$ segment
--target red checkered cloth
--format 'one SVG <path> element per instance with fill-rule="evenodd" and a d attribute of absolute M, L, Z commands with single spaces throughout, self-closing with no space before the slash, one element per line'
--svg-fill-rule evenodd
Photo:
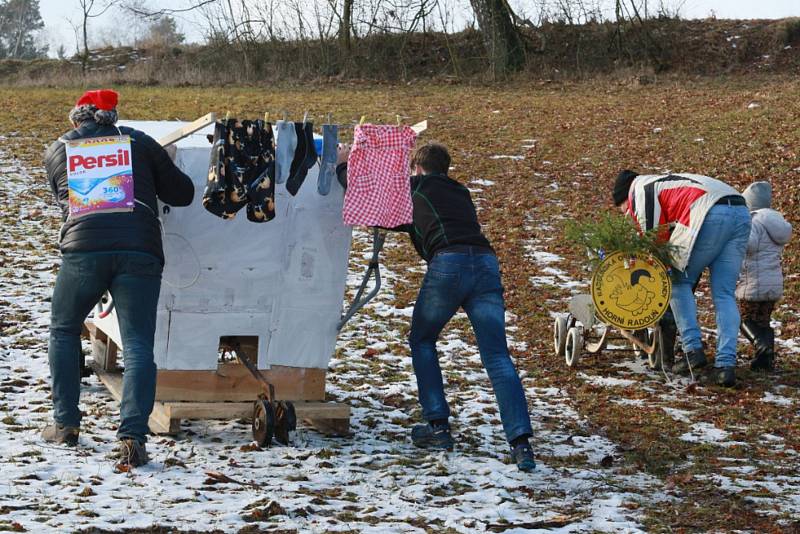
<path fill-rule="evenodd" d="M 344 201 L 343 216 L 344 224 L 349 225 L 379 226 L 390 228 L 412 223 L 412 205 L 410 189 L 410 180 L 409 157 L 416 140 L 416 134 L 409 126 L 399 126 L 367 124 L 356 126 L 354 133 L 354 143 L 348 160 L 347 185 Z"/>

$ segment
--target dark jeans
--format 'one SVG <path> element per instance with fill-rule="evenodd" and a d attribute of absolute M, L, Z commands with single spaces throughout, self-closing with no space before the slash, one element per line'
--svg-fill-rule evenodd
<path fill-rule="evenodd" d="M 436 349 L 436 343 L 440 333 L 459 308 L 463 307 L 473 327 L 482 361 L 491 381 L 498 403 L 505 434 L 509 442 L 523 435 L 531 435 L 532 431 L 528 408 L 521 382 L 508 351 L 505 330 L 505 308 L 497 258 L 491 253 L 442 252 L 436 255 L 430 263 L 414 308 L 409 341 L 424 420 L 448 419 L 450 413 L 444 392 L 442 375 Z"/>
<path fill-rule="evenodd" d="M 123 397 L 121 403 L 121 423 L 116 435 L 145 441 L 155 396 L 156 374 L 153 351 L 157 304 L 160 290 L 162 267 L 158 258 L 144 253 L 126 252 L 104 253 L 64 253 L 53 294 L 48 358 L 50 364 L 55 421 L 63 425 L 79 427 L 81 416 L 78 406 L 80 393 L 81 331 L 84 320 L 106 290 L 110 291 L 114 301 L 124 349 Z"/>

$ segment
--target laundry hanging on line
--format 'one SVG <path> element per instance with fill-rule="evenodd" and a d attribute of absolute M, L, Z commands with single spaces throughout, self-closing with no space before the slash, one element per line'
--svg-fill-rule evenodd
<path fill-rule="evenodd" d="M 275 149 L 272 125 L 261 120 L 252 121 L 246 120 L 228 119 L 216 123 L 214 132 L 207 184 L 203 197 L 203 206 L 211 213 L 225 219 L 232 219 L 242 208 L 246 207 L 247 219 L 253 222 L 267 222 L 275 217 Z"/>
<path fill-rule="evenodd" d="M 305 179 L 309 171 L 317 162 L 318 157 L 315 144 L 313 130 L 313 123 L 309 122 L 294 122 L 297 143 L 293 159 L 291 163 L 289 175 L 286 181 L 286 188 L 289 193 L 294 196 L 297 194 Z"/>
<path fill-rule="evenodd" d="M 412 222 L 412 205 L 410 187 L 410 153 L 415 143 L 417 134 L 410 126 L 403 126 L 363 124 L 355 127 L 353 144 L 348 161 L 348 184 L 344 199 L 343 220 L 345 225 L 360 225 L 392 228 Z"/>
<path fill-rule="evenodd" d="M 289 121 L 279 120 L 276 125 L 276 181 L 279 185 L 285 183 L 289 176 L 292 163 L 297 146 L 297 137 L 294 123 Z"/>
<path fill-rule="evenodd" d="M 322 145 L 322 156 L 320 162 L 320 167 L 317 184 L 319 193 L 324 196 L 329 194 L 333 180 L 336 176 L 336 166 L 338 154 L 338 126 L 333 124 L 324 124 L 322 127 L 323 136 Z"/>

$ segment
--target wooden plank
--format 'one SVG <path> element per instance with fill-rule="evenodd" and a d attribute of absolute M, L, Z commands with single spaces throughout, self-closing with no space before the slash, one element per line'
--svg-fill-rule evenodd
<path fill-rule="evenodd" d="M 152 432 L 162 434 L 174 434 L 180 432 L 180 419 L 235 419 L 240 418 L 251 419 L 253 411 L 253 402 L 257 396 L 245 402 L 209 402 L 181 401 L 155 402 L 153 411 L 149 420 L 149 425 Z M 298 420 L 303 421 L 324 434 L 334 436 L 344 436 L 349 435 L 350 406 L 342 403 L 295 401 L 294 405 Z M 121 401 L 123 388 L 122 373 L 105 370 L 95 363 L 94 370 L 98 377 L 117 401 Z"/>
<path fill-rule="evenodd" d="M 95 362 L 102 370 L 113 370 L 117 368 L 118 349 L 115 343 L 109 338 L 99 329 L 95 329 L 93 334 L 91 334 L 90 340 L 92 347 L 92 355 Z"/>
<path fill-rule="evenodd" d="M 175 429 L 165 433 L 176 433 L 179 429 L 179 419 L 221 419 L 225 420 L 236 419 L 252 419 L 254 402 L 166 402 L 155 404 L 163 407 L 172 424 L 170 428 Z M 350 405 L 327 402 L 301 402 L 293 402 L 298 420 L 303 422 L 328 436 L 350 436 Z M 151 430 L 153 425 L 151 417 Z"/>
<path fill-rule="evenodd" d="M 180 419 L 171 419 L 168 412 L 164 410 L 164 405 L 160 403 L 155 403 L 153 412 L 149 418 L 148 425 L 153 433 L 166 433 L 173 434 L 179 431 Z M 101 368 L 98 364 L 93 365 L 95 373 L 111 394 L 118 402 L 121 402 L 123 389 L 123 385 L 122 374 L 118 372 L 110 372 Z"/>
<path fill-rule="evenodd" d="M 213 123 L 216 121 L 216 113 L 210 113 L 197 119 L 191 123 L 184 126 L 162 138 L 158 142 L 165 147 L 172 144 Z"/>
<path fill-rule="evenodd" d="M 175 419 L 170 416 L 168 407 L 164 403 L 155 402 L 148 424 L 151 432 L 158 434 L 177 434 L 180 430 L 180 419 Z"/>
<path fill-rule="evenodd" d="M 96 327 L 92 321 L 86 320 L 82 326 L 81 336 L 85 339 L 90 339 L 94 335 L 96 331 Z"/>
<path fill-rule="evenodd" d="M 307 424 L 326 436 L 337 437 L 345 437 L 350 435 L 350 422 L 349 418 L 338 418 L 332 419 L 311 417 L 303 419 Z"/>
<path fill-rule="evenodd" d="M 248 419 L 252 417 L 254 405 L 254 399 L 250 402 L 167 402 L 163 403 L 170 417 L 178 419 L 231 419 L 244 418 Z M 297 416 L 299 420 L 310 419 L 350 419 L 350 405 L 327 402 L 301 402 L 293 402 Z"/>
<path fill-rule="evenodd" d="M 217 371 L 194 371 L 158 370 L 156 401 L 192 401 L 201 402 L 224 401 L 253 401 L 264 391 L 261 385 L 242 364 L 234 363 L 219 364 Z M 325 399 L 325 369 L 273 366 L 269 369 L 261 371 L 269 382 L 275 385 L 276 399 L 296 401 L 302 400 L 311 401 L 319 401 Z"/>

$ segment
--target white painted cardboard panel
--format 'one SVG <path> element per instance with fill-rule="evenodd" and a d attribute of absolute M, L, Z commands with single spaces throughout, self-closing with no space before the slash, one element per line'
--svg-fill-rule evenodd
<path fill-rule="evenodd" d="M 282 333 L 271 341 L 268 351 L 268 360 L 271 364 L 304 367 L 316 367 L 313 355 L 321 353 L 332 354 L 335 349 L 336 333 L 336 324 L 328 321 L 326 315 L 323 311 L 309 307 L 295 308 L 282 306 L 276 313 L 274 324 L 275 331 Z M 308 336 L 309 329 L 314 329 L 325 335 Z"/>
<path fill-rule="evenodd" d="M 293 198 L 285 189 L 285 184 L 276 184 L 276 219 L 260 224 L 248 221 L 243 209 L 234 220 L 225 221 L 206 211 L 201 202 L 207 174 L 211 146 L 205 135 L 213 132 L 213 125 L 177 142 L 176 164 L 192 178 L 195 186 L 195 197 L 191 206 L 182 208 L 161 206 L 166 264 L 159 303 L 155 348 L 157 366 L 162 369 L 216 369 L 219 337 L 229 335 L 259 335 L 258 365 L 264 370 L 275 364 L 288 366 L 326 368 L 335 346 L 337 325 L 342 309 L 352 231 L 342 223 L 343 190 L 335 179 L 330 195 L 322 196 L 317 191 L 318 165 L 311 169 L 297 196 Z M 142 130 L 157 139 L 184 125 L 180 122 L 150 121 L 124 121 L 119 124 Z M 112 313 L 108 318 L 96 321 L 103 330 L 115 330 L 116 315 Z"/>

